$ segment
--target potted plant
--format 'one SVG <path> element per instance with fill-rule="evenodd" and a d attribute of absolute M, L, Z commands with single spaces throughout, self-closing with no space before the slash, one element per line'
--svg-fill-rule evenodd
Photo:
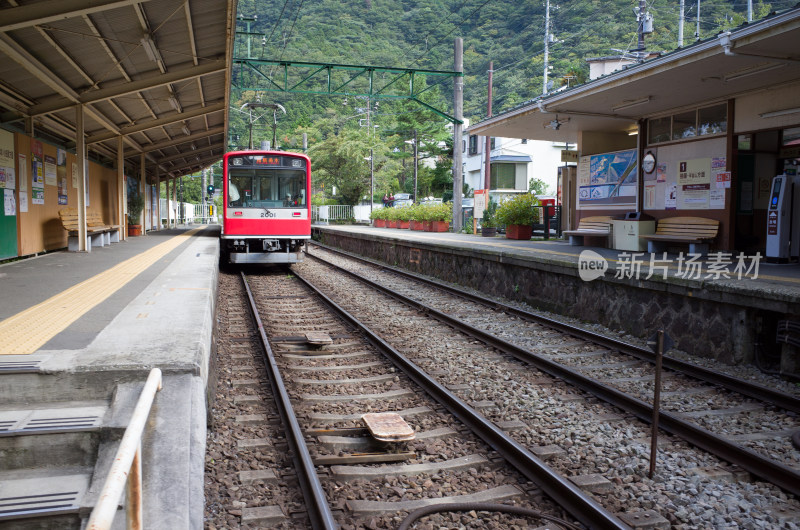
<path fill-rule="evenodd" d="M 386 226 L 389 228 L 397 228 L 397 210 L 392 207 L 388 207 L 383 210 L 385 210 L 384 217 L 386 220 Z"/>
<path fill-rule="evenodd" d="M 370 219 L 372 220 L 375 227 L 385 227 L 385 221 L 383 217 L 384 213 L 384 208 L 379 209 L 374 209 L 370 214 Z"/>
<path fill-rule="evenodd" d="M 506 237 L 509 239 L 516 239 L 527 240 L 531 238 L 532 232 L 532 226 L 538 219 L 538 200 L 533 194 L 525 193 L 506 200 L 497 207 L 496 218 L 498 223 L 506 225 Z"/>
<path fill-rule="evenodd" d="M 449 229 L 449 225 L 452 219 L 452 211 L 450 203 L 440 203 L 431 206 L 429 215 L 430 225 L 430 231 L 435 232 L 447 232 Z"/>
<path fill-rule="evenodd" d="M 495 237 L 497 232 L 497 224 L 496 217 L 497 203 L 490 199 L 488 204 L 483 213 L 483 217 L 481 221 L 481 237 Z"/>
<path fill-rule="evenodd" d="M 398 228 L 403 229 L 410 229 L 410 221 L 412 213 L 413 213 L 412 206 L 402 206 L 397 208 L 396 216 L 397 218 Z"/>
<path fill-rule="evenodd" d="M 137 193 L 128 195 L 127 201 L 128 235 L 131 236 L 138 236 L 142 235 L 142 227 L 139 223 L 141 214 L 145 206 L 145 202 L 143 196 Z"/>

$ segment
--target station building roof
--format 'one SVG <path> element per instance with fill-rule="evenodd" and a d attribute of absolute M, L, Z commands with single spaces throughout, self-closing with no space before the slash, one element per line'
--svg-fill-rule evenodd
<path fill-rule="evenodd" d="M 11 7 L 0 8 L 0 125 L 29 133 L 68 147 L 76 144 L 77 107 L 83 105 L 85 139 L 93 158 L 116 160 L 120 136 L 123 140 L 125 158 L 137 165 L 144 153 L 148 174 L 158 165 L 160 176 L 178 177 L 201 169 L 220 159 L 226 147 L 229 74 L 236 3 L 232 0 L 7 0 Z"/>
<path fill-rule="evenodd" d="M 792 8 L 684 47 L 638 64 L 634 64 L 584 84 L 531 100 L 515 108 L 479 122 L 468 128 L 469 134 L 577 143 L 581 132 L 633 132 L 639 119 L 701 104 L 720 102 L 743 95 L 800 82 L 800 4 Z M 787 102 L 773 102 L 778 105 Z"/>

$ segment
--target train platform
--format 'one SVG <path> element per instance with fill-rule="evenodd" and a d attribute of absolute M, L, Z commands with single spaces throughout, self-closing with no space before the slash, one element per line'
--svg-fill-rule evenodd
<path fill-rule="evenodd" d="M 18 507 L 28 517 L 55 517 L 72 524 L 86 518 L 97 497 L 150 369 L 160 368 L 163 375 L 162 389 L 157 393 L 142 443 L 144 526 L 156 528 L 202 528 L 203 509 L 203 477 L 206 421 L 206 396 L 212 350 L 219 249 L 219 226 L 201 226 L 154 232 L 88 253 L 56 252 L 0 265 L 0 382 L 0 453 L 8 455 L 0 466 L 0 499 L 33 495 L 31 505 Z M 58 499 L 61 506 L 55 515 L 47 498 Z M 117 519 L 124 521 L 124 513 L 118 512 Z"/>
<path fill-rule="evenodd" d="M 323 243 L 384 262 L 509 299 L 523 301 L 535 307 L 647 339 L 659 329 L 664 329 L 675 341 L 676 347 L 688 353 L 733 364 L 748 362 L 773 363 L 776 370 L 800 375 L 800 356 L 795 345 L 800 342 L 800 264 L 769 264 L 762 256 L 733 253 L 719 255 L 714 252 L 700 258 L 690 256 L 686 247 L 683 253 L 653 254 L 586 246 L 573 246 L 559 239 L 523 241 L 461 233 L 438 233 L 355 225 L 313 225 L 312 236 Z"/>
<path fill-rule="evenodd" d="M 662 255 L 643 252 L 624 251 L 601 247 L 570 245 L 568 241 L 554 238 L 548 240 L 536 239 L 525 241 L 507 239 L 500 235 L 490 238 L 472 234 L 445 232 L 439 233 L 373 227 L 360 225 L 315 225 L 314 228 L 322 231 L 339 232 L 383 239 L 434 245 L 448 249 L 456 249 L 482 254 L 489 253 L 504 257 L 570 266 L 578 270 L 582 252 L 591 251 L 607 262 L 608 266 L 602 277 L 621 277 L 645 280 L 650 272 L 650 258 L 654 258 L 653 278 L 696 283 L 693 285 L 707 285 L 711 282 L 731 286 L 739 284 L 740 288 L 795 297 L 800 303 L 800 263 L 781 264 L 770 263 L 762 256 L 755 267 L 753 254 L 745 254 L 741 260 L 745 268 L 740 274 L 736 269 L 738 264 L 737 253 L 730 253 L 729 262 L 721 268 L 726 272 L 718 274 L 709 268 L 715 260 L 714 252 L 695 261 L 703 267 L 694 266 L 689 270 L 687 249 L 682 262 L 680 253 L 669 253 L 665 262 Z M 634 262 L 632 254 L 637 254 Z"/>

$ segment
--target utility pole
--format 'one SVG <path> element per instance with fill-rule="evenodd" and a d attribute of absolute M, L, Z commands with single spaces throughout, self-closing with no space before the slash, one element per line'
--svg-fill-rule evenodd
<path fill-rule="evenodd" d="M 369 199 L 370 205 L 370 213 L 371 215 L 373 210 L 374 194 L 374 163 L 373 150 L 371 147 L 370 152 L 370 195 Z"/>
<path fill-rule="evenodd" d="M 303 133 L 302 136 L 303 153 L 306 153 L 308 148 L 308 142 L 307 133 Z"/>
<path fill-rule="evenodd" d="M 417 194 L 418 178 L 418 140 L 417 131 L 418 130 L 414 129 L 414 166 L 413 170 L 414 186 L 414 193 L 413 198 L 414 202 L 418 202 Z"/>
<path fill-rule="evenodd" d="M 646 5 L 645 0 L 639 0 L 638 15 L 637 14 L 638 24 L 638 39 L 637 48 L 639 52 L 643 52 L 645 47 L 644 40 L 644 28 L 646 11 Z"/>
<path fill-rule="evenodd" d="M 490 160 L 491 150 L 491 137 L 487 136 L 485 146 L 485 163 L 484 188 L 486 190 L 490 189 L 490 170 L 491 164 Z M 488 75 L 488 92 L 487 117 L 492 117 L 492 99 L 493 77 L 493 61 L 490 61 Z"/>
<path fill-rule="evenodd" d="M 684 31 L 685 9 L 685 0 L 680 0 L 679 16 L 678 37 L 678 47 L 683 47 Z"/>
<path fill-rule="evenodd" d="M 695 36 L 696 40 L 700 40 L 700 0 L 697 0 L 697 4 L 696 25 L 696 31 Z"/>
<path fill-rule="evenodd" d="M 753 16 L 753 7 L 752 0 L 748 0 L 747 5 L 747 19 L 748 23 L 752 22 Z"/>
<path fill-rule="evenodd" d="M 457 74 L 454 80 L 454 117 L 456 121 L 453 128 L 454 133 L 453 146 L 453 227 L 455 233 L 460 232 L 462 223 L 461 217 L 462 213 L 462 150 L 463 110 L 463 38 L 456 38 L 454 45 L 454 69 Z"/>
<path fill-rule="evenodd" d="M 205 223 L 206 212 L 207 214 L 206 195 L 206 191 L 207 187 L 206 182 L 206 168 L 201 171 L 201 201 L 202 215 Z"/>
<path fill-rule="evenodd" d="M 544 33 L 544 53 L 543 88 L 542 94 L 546 95 L 548 91 L 547 85 L 548 81 L 548 71 L 549 67 L 548 63 L 549 55 L 550 29 L 549 31 L 550 23 L 550 1 L 546 0 L 545 32 Z"/>

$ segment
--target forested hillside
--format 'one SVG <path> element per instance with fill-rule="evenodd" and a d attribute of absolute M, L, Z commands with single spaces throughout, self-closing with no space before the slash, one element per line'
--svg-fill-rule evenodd
<path fill-rule="evenodd" d="M 542 94 L 545 6 L 542 0 L 239 0 L 238 15 L 257 19 L 251 25 L 251 56 L 269 59 L 443 70 L 453 69 L 453 38 L 464 38 L 464 116 L 474 122 L 486 115 L 488 66 L 494 60 L 494 86 L 493 109 L 495 114 Z M 554 90 L 566 83 L 583 83 L 588 75 L 587 58 L 615 54 L 637 47 L 636 0 L 551 0 L 550 78 Z M 233 105 L 256 100 L 285 105 L 288 114 L 278 119 L 279 144 L 289 148 L 298 146 L 300 126 L 317 141 L 361 125 L 362 135 L 367 102 L 349 98 L 250 92 L 234 95 Z M 434 121 L 439 131 L 430 131 L 420 145 L 430 151 L 447 135 L 443 128 L 446 121 L 413 103 L 382 101 L 376 109 L 373 99 L 369 125 L 378 125 L 377 136 L 371 143 L 390 141 L 380 149 L 389 151 L 385 163 L 403 161 L 410 132 Z M 649 0 L 647 10 L 654 16 L 654 32 L 645 38 L 647 51 L 672 51 L 678 46 L 679 0 Z M 743 0 L 700 0 L 700 38 L 706 38 L 746 20 L 747 3 Z M 447 80 L 425 94 L 429 103 L 448 112 L 452 112 L 452 82 Z M 698 2 L 686 0 L 684 42 L 685 46 L 695 41 Z M 755 20 L 772 10 L 790 7 L 795 1 L 779 0 L 768 4 L 754 2 Z M 246 118 L 232 111 L 232 122 L 242 145 L 246 145 Z M 271 130 L 260 123 L 253 124 L 258 138 L 272 138 Z M 237 30 L 245 31 L 245 22 L 240 21 Z M 401 174 L 399 187 L 408 188 Z"/>

